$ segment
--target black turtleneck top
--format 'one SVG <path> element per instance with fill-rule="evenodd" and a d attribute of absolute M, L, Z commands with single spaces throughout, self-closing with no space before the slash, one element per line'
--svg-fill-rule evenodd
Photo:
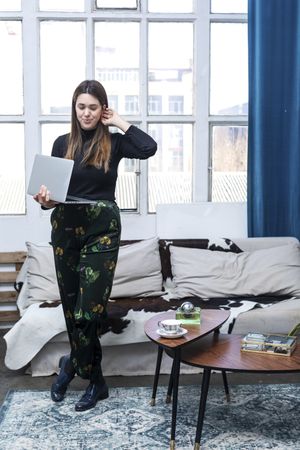
<path fill-rule="evenodd" d="M 68 191 L 68 195 L 84 198 L 91 200 L 115 200 L 115 190 L 118 173 L 117 173 L 120 160 L 124 157 L 134 159 L 146 159 L 155 154 L 157 149 L 157 144 L 150 136 L 135 126 L 131 125 L 124 135 L 120 133 L 111 133 L 111 154 L 108 172 L 106 174 L 103 168 L 96 168 L 93 166 L 82 164 L 83 152 L 79 152 L 75 157 L 73 170 Z M 58 137 L 54 142 L 52 150 L 52 156 L 63 158 L 66 155 L 69 133 Z M 95 130 L 82 130 L 83 146 L 93 137 Z"/>

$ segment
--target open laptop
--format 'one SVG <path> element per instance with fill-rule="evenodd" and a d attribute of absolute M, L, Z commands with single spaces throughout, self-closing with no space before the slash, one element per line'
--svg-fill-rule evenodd
<path fill-rule="evenodd" d="M 27 191 L 28 195 L 34 195 L 38 193 L 41 185 L 46 185 L 50 193 L 50 199 L 60 203 L 71 204 L 95 204 L 96 201 L 86 199 L 67 195 L 69 185 L 74 163 L 74 161 L 66 159 L 38 154 L 36 153 Z"/>

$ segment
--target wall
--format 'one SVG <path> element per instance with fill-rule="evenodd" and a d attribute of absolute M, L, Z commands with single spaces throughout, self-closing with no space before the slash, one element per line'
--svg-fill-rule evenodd
<path fill-rule="evenodd" d="M 159 237 L 164 238 L 198 238 L 213 237 L 244 238 L 248 236 L 247 231 L 247 207 L 246 203 L 225 203 L 197 202 L 199 203 L 175 205 L 157 205 L 157 211 L 156 232 Z"/>

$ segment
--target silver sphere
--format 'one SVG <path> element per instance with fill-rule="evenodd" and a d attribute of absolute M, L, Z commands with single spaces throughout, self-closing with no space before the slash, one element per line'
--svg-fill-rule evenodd
<path fill-rule="evenodd" d="M 180 308 L 184 314 L 190 314 L 194 311 L 195 307 L 194 306 L 191 302 L 187 301 L 182 304 Z"/>

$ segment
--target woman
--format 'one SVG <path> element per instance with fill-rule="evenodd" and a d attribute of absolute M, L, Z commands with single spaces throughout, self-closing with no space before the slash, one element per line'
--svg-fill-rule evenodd
<path fill-rule="evenodd" d="M 52 156 L 74 160 L 74 166 L 67 194 L 98 202 L 91 204 L 59 204 L 51 200 L 51 194 L 44 185 L 33 198 L 45 208 L 55 208 L 51 215 L 52 232 L 51 241 L 53 247 L 56 271 L 71 350 L 71 354 L 62 357 L 59 362 L 60 372 L 51 389 L 52 400 L 56 402 L 62 401 L 68 386 L 76 373 L 83 378 L 89 380 L 89 384 L 83 396 L 75 405 L 75 411 L 84 411 L 94 407 L 97 401 L 108 397 L 108 388 L 102 375 L 101 362 L 102 354 L 99 339 L 101 324 L 106 317 L 106 307 L 111 291 L 118 254 L 121 228 L 119 209 L 115 202 L 115 192 L 118 164 L 123 157 L 131 158 L 146 159 L 155 154 L 157 147 L 156 142 L 148 135 L 123 119 L 114 111 L 108 108 L 107 95 L 102 85 L 94 80 L 85 80 L 74 91 L 72 102 L 71 132 L 56 139 L 53 145 Z M 108 126 L 116 126 L 125 134 L 109 132 Z"/>

